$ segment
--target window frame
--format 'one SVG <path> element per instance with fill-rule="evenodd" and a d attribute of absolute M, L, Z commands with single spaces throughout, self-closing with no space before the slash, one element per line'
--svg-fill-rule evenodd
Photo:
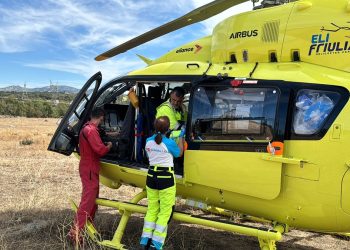
<path fill-rule="evenodd" d="M 279 91 L 279 96 L 277 100 L 273 136 L 273 141 L 283 141 L 285 137 L 285 131 L 287 119 L 288 108 L 290 89 L 282 87 L 282 85 L 281 81 L 257 80 L 257 84 L 244 84 L 244 83 L 236 87 L 243 88 L 259 88 L 266 89 L 270 88 Z M 193 150 L 205 150 L 228 151 L 257 152 L 267 152 L 266 145 L 267 147 L 268 142 L 254 141 L 196 141 L 192 140 L 188 135 L 187 142 L 188 140 L 188 149 Z M 192 131 L 194 124 L 192 124 L 192 119 L 194 99 L 193 96 L 198 87 L 208 87 L 212 86 L 225 87 L 232 87 L 230 82 L 234 79 L 216 80 L 207 79 L 201 82 L 198 82 L 194 84 L 191 90 L 191 94 L 188 114 L 187 131 Z"/>
<path fill-rule="evenodd" d="M 285 139 L 294 140 L 321 140 L 326 134 L 348 101 L 349 97 L 349 90 L 341 86 L 330 85 L 320 84 L 298 83 L 290 83 L 292 90 L 292 94 L 290 102 L 290 108 L 288 117 L 288 121 L 289 127 L 288 126 L 289 136 Z M 338 93 L 340 96 L 339 100 L 336 102 L 334 107 L 323 123 L 320 127 L 315 133 L 311 134 L 295 134 L 293 127 L 293 120 L 296 111 L 295 106 L 296 99 L 298 94 L 302 90 L 306 90 L 317 91 Z"/>
<path fill-rule="evenodd" d="M 193 98 L 192 115 L 191 127 L 196 130 L 198 123 L 208 124 L 208 131 L 202 135 L 209 137 L 204 142 L 213 141 L 232 141 L 243 142 L 249 140 L 269 142 L 264 138 L 269 138 L 273 139 L 273 134 L 269 132 L 265 129 L 271 127 L 271 131 L 275 129 L 277 104 L 280 94 L 279 88 L 276 88 L 232 87 L 217 85 L 205 86 L 196 87 Z M 272 109 L 273 113 L 270 117 L 266 117 L 261 113 L 254 115 L 253 109 L 248 116 L 240 117 L 237 113 L 239 106 L 250 106 L 250 108 L 255 105 L 263 104 L 263 109 L 265 109 L 269 103 L 269 97 L 274 99 Z M 199 99 L 203 99 L 201 95 L 198 91 L 200 89 L 206 91 L 210 91 L 209 95 L 214 98 L 210 102 L 211 115 L 205 117 L 201 117 L 201 112 L 195 112 L 200 116 L 195 117 L 196 121 L 193 120 L 194 116 L 194 106 L 196 103 L 196 108 L 202 106 L 201 102 L 195 102 Z M 229 124 L 233 125 L 234 124 L 238 125 L 244 121 L 249 122 L 250 126 L 254 126 L 253 123 L 255 122 L 260 125 L 256 128 L 249 127 L 245 128 L 230 128 Z M 264 100 L 258 100 L 261 95 L 261 91 L 265 95 L 272 91 L 274 96 L 264 97 Z M 234 89 L 245 92 L 246 94 L 242 96 L 230 91 Z M 223 111 L 228 111 L 229 108 L 231 115 L 227 116 L 228 113 L 222 114 Z M 272 122 L 267 123 L 266 118 L 273 119 Z M 233 110 L 235 110 L 236 115 L 231 114 Z M 219 110 L 220 115 L 214 112 Z M 226 89 L 219 90 L 224 87 Z M 241 137 L 239 138 L 231 138 L 233 137 Z M 245 103 L 238 103 L 243 101 Z M 217 139 L 214 137 L 220 137 Z"/>

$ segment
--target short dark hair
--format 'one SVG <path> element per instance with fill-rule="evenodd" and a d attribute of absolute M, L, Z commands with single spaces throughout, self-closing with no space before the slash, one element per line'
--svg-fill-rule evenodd
<path fill-rule="evenodd" d="M 184 97 L 185 94 L 185 90 L 181 87 L 175 87 L 171 92 L 171 94 L 176 93 L 174 94 L 178 97 Z"/>
<path fill-rule="evenodd" d="M 93 109 L 91 113 L 91 118 L 100 118 L 101 116 L 105 116 L 105 112 L 103 108 L 101 107 L 97 107 Z"/>

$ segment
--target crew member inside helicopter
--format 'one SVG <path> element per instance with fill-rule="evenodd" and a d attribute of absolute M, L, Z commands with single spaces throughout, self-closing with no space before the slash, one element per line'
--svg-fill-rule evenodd
<path fill-rule="evenodd" d="M 181 130 L 185 130 L 185 123 L 187 119 L 187 111 L 185 106 L 183 103 L 184 99 L 185 91 L 182 87 L 175 87 L 170 94 L 170 99 L 160 105 L 157 109 L 156 118 L 160 117 L 161 116 L 166 116 L 169 118 L 170 122 L 170 130 L 171 132 L 170 137 L 172 138 L 176 138 L 180 136 Z"/>
<path fill-rule="evenodd" d="M 170 98 L 165 102 L 160 105 L 157 109 L 156 114 L 156 118 L 163 116 L 167 116 L 170 121 L 170 125 L 169 130 L 166 135 L 168 137 L 174 139 L 176 142 L 180 136 L 185 134 L 185 123 L 187 120 L 187 112 L 186 107 L 183 103 L 185 94 L 184 88 L 180 87 L 175 87 L 170 94 Z M 183 175 L 184 161 L 183 157 L 178 157 L 174 161 L 175 174 Z"/>
<path fill-rule="evenodd" d="M 169 129 L 170 122 L 167 116 L 160 116 L 154 121 L 155 134 L 147 139 L 145 147 L 145 150 L 149 159 L 149 167 L 146 182 L 146 187 L 148 203 L 148 207 L 146 215 L 144 219 L 144 225 L 140 243 L 145 249 L 162 249 L 167 233 L 167 227 L 171 217 L 175 203 L 176 193 L 176 185 L 174 173 L 174 166 L 173 159 L 181 156 L 183 152 L 183 140 L 180 134 L 177 144 L 173 140 L 166 137 L 166 134 Z"/>

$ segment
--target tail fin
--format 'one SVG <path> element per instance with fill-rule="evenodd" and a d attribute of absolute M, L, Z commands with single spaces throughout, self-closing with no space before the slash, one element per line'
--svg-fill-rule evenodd
<path fill-rule="evenodd" d="M 138 57 L 148 65 L 152 64 L 152 60 L 145 57 L 141 55 L 137 54 Z"/>

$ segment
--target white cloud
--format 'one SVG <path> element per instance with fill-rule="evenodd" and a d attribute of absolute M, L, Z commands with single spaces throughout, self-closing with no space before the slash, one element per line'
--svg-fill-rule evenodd
<path fill-rule="evenodd" d="M 91 59 L 85 58 L 78 59 L 70 61 L 53 61 L 45 63 L 32 63 L 26 64 L 26 66 L 36 68 L 43 68 L 52 70 L 72 73 L 82 75 L 87 79 L 96 72 L 101 71 L 104 81 L 111 79 L 119 75 L 125 74 L 133 69 L 144 67 L 146 65 L 140 60 L 131 60 L 126 57 L 122 57 L 120 58 L 111 60 L 107 60 L 102 62 L 96 62 Z"/>
<path fill-rule="evenodd" d="M 0 8 L 0 16 L 4 16 L 0 21 L 0 52 L 16 52 L 26 50 L 31 50 L 36 46 L 38 41 L 44 41 L 52 36 L 56 37 L 64 43 L 62 45 L 73 50 L 81 47 L 98 45 L 102 49 L 107 49 L 117 45 L 158 26 L 157 20 L 174 15 L 182 13 L 179 2 L 173 3 L 173 1 L 162 2 L 149 0 L 137 1 L 124 0 L 102 1 L 100 7 L 97 1 L 50 0 L 45 2 L 39 2 L 36 6 L 28 4 L 17 5 L 12 8 L 6 7 Z M 149 18 L 152 13 L 156 18 Z M 183 3 L 182 6 L 188 6 Z"/>
<path fill-rule="evenodd" d="M 25 66 L 74 73 L 88 78 L 97 71 L 102 71 L 105 80 L 137 68 L 144 66 L 143 62 L 127 53 L 103 62 L 96 62 L 92 59 L 100 53 L 145 32 L 183 15 L 195 8 L 210 2 L 210 0 L 180 0 L 174 1 L 144 0 L 112 0 L 108 1 L 102 0 L 51 0 L 11 1 L 7 5 L 0 1 L 0 53 L 8 53 L 28 51 L 35 53 L 41 53 L 36 61 L 23 63 Z M 155 52 L 148 51 L 149 47 L 156 48 L 164 52 L 181 45 L 192 31 L 188 29 L 165 36 L 152 41 L 142 46 L 146 54 L 156 55 Z M 203 36 L 211 33 L 214 26 L 225 17 L 232 15 L 236 12 L 246 10 L 248 3 L 228 10 L 202 23 L 205 29 L 192 36 Z M 54 58 L 47 58 L 43 56 L 47 50 L 52 50 L 59 55 L 60 59 Z"/>

